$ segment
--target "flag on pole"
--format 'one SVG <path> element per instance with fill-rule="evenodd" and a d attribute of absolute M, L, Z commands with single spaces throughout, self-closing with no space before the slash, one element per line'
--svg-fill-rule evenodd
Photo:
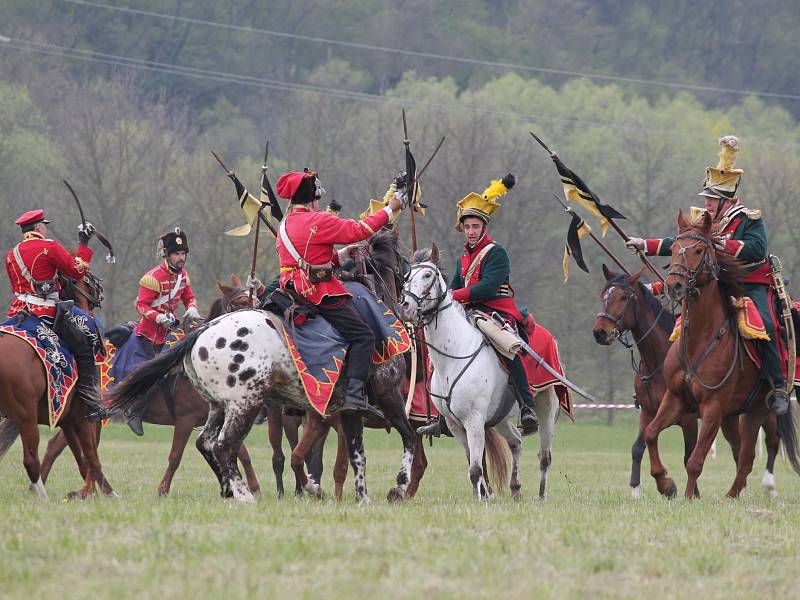
<path fill-rule="evenodd" d="M 568 201 L 575 201 L 600 220 L 601 233 L 604 237 L 609 224 L 608 219 L 625 219 L 626 217 L 609 205 L 602 204 L 599 199 L 578 176 L 565 165 L 556 154 L 551 153 L 551 157 L 555 164 L 562 181 L 565 196 Z"/>
<path fill-rule="evenodd" d="M 266 168 L 262 167 L 262 172 L 260 196 L 261 203 L 267 207 L 261 212 L 266 215 L 268 219 L 272 216 L 278 221 L 282 221 L 284 217 L 281 207 L 273 190 L 268 177 Z"/>
<path fill-rule="evenodd" d="M 255 198 L 243 185 L 234 174 L 231 178 L 235 186 L 239 204 L 244 214 L 246 220 L 245 224 L 226 231 L 225 234 L 232 236 L 247 236 L 252 229 L 256 219 L 258 218 L 258 213 L 262 206 L 262 202 Z M 266 175 L 262 176 L 262 194 L 264 193 L 263 186 L 263 180 Z"/>
<path fill-rule="evenodd" d="M 566 283 L 569 277 L 569 257 L 572 256 L 579 267 L 585 272 L 589 272 L 582 255 L 582 250 L 580 240 L 591 232 L 591 229 L 576 213 L 571 214 L 572 220 L 568 229 L 562 265 L 564 276 L 564 282 Z"/>

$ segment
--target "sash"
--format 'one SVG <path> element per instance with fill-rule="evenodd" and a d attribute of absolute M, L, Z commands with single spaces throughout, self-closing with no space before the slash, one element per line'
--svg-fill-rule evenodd
<path fill-rule="evenodd" d="M 309 263 L 302 258 L 291 241 L 286 231 L 286 219 L 281 221 L 279 228 L 279 235 L 284 245 L 289 253 L 296 261 L 301 268 L 306 269 L 310 266 Z"/>
<path fill-rule="evenodd" d="M 490 250 L 494 248 L 496 244 L 493 241 L 485 246 L 481 250 L 475 257 L 471 263 L 465 275 L 464 280 L 464 286 L 467 287 L 469 286 L 469 282 L 473 274 Z"/>
<path fill-rule="evenodd" d="M 178 276 L 173 287 L 168 294 L 163 294 L 155 299 L 151 304 L 151 308 L 157 308 L 167 302 L 168 302 L 174 298 L 174 294 L 178 291 L 183 280 L 183 270 L 178 275 Z"/>
<path fill-rule="evenodd" d="M 55 288 L 55 284 L 53 281 L 52 286 L 54 291 L 49 293 L 35 296 L 28 294 L 21 294 L 15 292 L 15 296 L 22 302 L 44 306 L 55 306 L 55 303 L 58 299 L 58 292 Z M 19 243 L 11 250 L 21 274 L 28 282 L 32 289 L 35 293 L 40 291 L 39 285 L 44 284 L 51 284 L 50 280 L 44 280 L 40 282 L 34 280 L 21 257 L 19 250 Z"/>

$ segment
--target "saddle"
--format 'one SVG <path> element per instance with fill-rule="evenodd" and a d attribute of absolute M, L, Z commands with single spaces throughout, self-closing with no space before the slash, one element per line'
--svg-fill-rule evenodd
<path fill-rule="evenodd" d="M 482 334 L 500 356 L 508 360 L 513 360 L 521 348 L 521 343 L 517 336 L 507 330 L 500 327 L 495 320 L 485 313 L 479 310 L 472 309 L 467 311 L 467 316 L 470 321 Z"/>

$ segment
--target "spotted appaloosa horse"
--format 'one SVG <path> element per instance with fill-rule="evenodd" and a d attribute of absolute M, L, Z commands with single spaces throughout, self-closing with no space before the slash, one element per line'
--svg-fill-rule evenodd
<path fill-rule="evenodd" d="M 707 454 L 724 419 L 731 415 L 741 414 L 738 425 L 741 439 L 736 475 L 727 495 L 736 498 L 743 492 L 754 461 L 758 430 L 769 419 L 770 411 L 765 402 L 769 387 L 761 382 L 759 368 L 747 355 L 729 298 L 743 295 L 741 283 L 744 273 L 741 263 L 730 255 L 716 252 L 713 237 L 711 216 L 706 212 L 699 221 L 688 221 L 680 211 L 678 217 L 678 233 L 672 246 L 672 255 L 666 283 L 671 297 L 681 302 L 682 325 L 679 339 L 671 345 L 665 360 L 664 373 L 667 389 L 656 415 L 645 430 L 645 439 L 650 456 L 651 471 L 660 493 L 671 497 L 676 495 L 677 490 L 659 456 L 658 439 L 660 432 L 684 414 L 697 412 L 702 420 L 698 442 L 686 465 L 688 476 L 684 497 L 692 498 Z M 777 417 L 779 435 L 792 468 L 800 475 L 800 453 L 794 419 L 794 404 L 787 413 Z"/>
<path fill-rule="evenodd" d="M 46 374 L 40 358 L 27 342 L 15 336 L 0 334 L 0 356 L 4 357 L 0 363 L 0 412 L 5 418 L 0 420 L 0 460 L 19 435 L 22 441 L 23 463 L 33 488 L 40 499 L 47 499 L 38 453 L 39 435 L 38 424 L 49 424 L 49 415 Z M 117 496 L 104 476 L 96 448 L 95 424 L 85 418 L 86 406 L 76 398 L 74 389 L 66 399 L 66 404 L 58 425 L 64 433 L 85 484 L 80 490 L 70 493 L 67 497 L 85 499 L 94 494 L 97 484 L 106 495 Z M 102 296 L 102 286 L 100 280 L 89 273 L 80 281 L 62 280 L 61 298 L 75 300 L 76 306 L 89 313 L 101 304 Z"/>
<path fill-rule="evenodd" d="M 286 403 L 307 410 L 312 410 L 301 384 L 284 339 L 265 312 L 253 310 L 244 310 L 224 315 L 189 334 L 172 348 L 144 364 L 111 393 L 111 407 L 122 409 L 148 390 L 169 371 L 182 365 L 194 386 L 210 405 L 208 420 L 196 444 L 218 478 L 223 496 L 251 502 L 253 495 L 242 479 L 234 459 L 242 441 L 249 431 L 264 399 Z M 399 383 L 403 377 L 404 360 L 401 355 L 379 365 L 373 365 L 368 386 L 375 391 L 375 401 L 403 438 L 404 452 L 396 487 L 390 491 L 390 496 L 405 497 L 413 455 L 414 433 L 406 417 Z M 363 444 L 363 426 L 361 417 L 342 413 L 341 420 L 355 477 L 356 497 L 361 502 L 369 501 L 366 483 L 366 456 Z M 330 404 L 334 407 L 341 405 L 345 382 L 341 377 Z"/>
<path fill-rule="evenodd" d="M 166 469 L 158 487 L 158 494 L 165 497 L 169 494 L 173 478 L 180 465 L 184 449 L 194 428 L 202 426 L 206 422 L 208 414 L 208 404 L 197 392 L 183 373 L 177 372 L 169 374 L 149 392 L 149 399 L 146 411 L 143 416 L 144 421 L 151 424 L 174 426 L 173 438 Z M 213 302 L 209 311 L 208 319 L 212 319 L 226 312 L 230 312 L 247 306 L 249 302 L 247 290 L 233 285 L 241 280 L 234 276 L 231 281 L 231 287 L 218 282 L 218 287 L 222 295 Z M 47 451 L 41 467 L 42 481 L 45 483 L 54 462 L 67 444 L 63 432 L 59 432 L 48 441 Z M 245 472 L 250 489 L 256 494 L 261 488 L 252 466 L 252 462 L 244 444 L 239 449 L 238 458 Z M 97 424 L 97 441 L 99 445 L 102 428 Z"/>
<path fill-rule="evenodd" d="M 634 387 L 640 408 L 639 434 L 632 448 L 631 493 L 634 498 L 641 497 L 641 462 L 645 450 L 644 431 L 655 415 L 666 388 L 663 373 L 664 361 L 670 345 L 669 337 L 673 331 L 675 320 L 671 312 L 667 310 L 640 280 L 643 271 L 630 275 L 613 273 L 603 264 L 603 273 L 607 282 L 601 293 L 601 308 L 594 325 L 593 332 L 596 342 L 602 345 L 611 345 L 616 339 L 633 352 L 630 344 L 625 338 L 629 331 L 640 356 L 638 364 L 631 355 L 631 362 L 635 372 Z M 762 485 L 768 493 L 775 496 L 774 463 L 780 446 L 775 419 L 772 414 L 764 425 L 767 459 Z M 684 466 L 688 461 L 697 441 L 697 414 L 684 414 L 678 422 L 683 431 L 684 445 Z M 732 449 L 734 461 L 738 460 L 740 444 L 737 415 L 723 420 L 722 430 Z M 699 489 L 695 486 L 695 494 L 699 498 Z"/>

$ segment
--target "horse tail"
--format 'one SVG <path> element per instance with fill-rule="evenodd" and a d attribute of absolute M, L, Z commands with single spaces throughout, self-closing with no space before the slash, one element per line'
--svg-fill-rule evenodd
<path fill-rule="evenodd" d="M 15 441 L 19 434 L 18 430 L 13 422 L 8 418 L 0 419 L 0 462 L 4 456 Z"/>
<path fill-rule="evenodd" d="M 126 409 L 148 393 L 160 380 L 181 363 L 191 350 L 200 334 L 204 331 L 206 327 L 199 327 L 185 336 L 182 340 L 167 350 L 163 351 L 151 359 L 143 363 L 132 373 L 108 393 L 107 398 L 108 408 L 114 411 L 121 411 Z"/>
<path fill-rule="evenodd" d="M 786 456 L 795 472 L 800 475 L 800 446 L 798 443 L 796 424 L 795 404 L 790 401 L 790 409 L 784 414 L 776 417 L 778 433 L 784 448 Z"/>
<path fill-rule="evenodd" d="M 485 447 L 488 465 L 491 471 L 491 478 L 499 494 L 503 494 L 505 488 L 508 484 L 508 466 L 504 440 L 493 428 L 487 428 L 485 434 Z"/>

